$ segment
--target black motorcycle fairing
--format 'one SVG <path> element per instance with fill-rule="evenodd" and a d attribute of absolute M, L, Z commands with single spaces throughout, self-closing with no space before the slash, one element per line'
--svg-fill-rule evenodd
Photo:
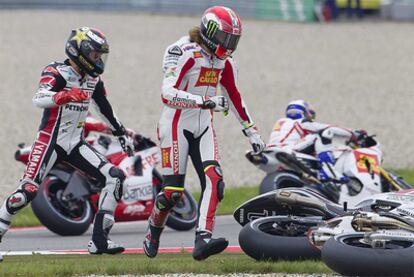
<path fill-rule="evenodd" d="M 260 195 L 249 200 L 238 207 L 235 211 L 233 215 L 236 221 L 243 226 L 253 220 L 262 217 L 281 215 L 310 216 L 320 216 L 326 219 L 334 218 L 342 209 L 343 210 L 341 206 L 330 201 L 314 190 L 307 188 L 287 188 L 285 189 L 279 189 Z"/>

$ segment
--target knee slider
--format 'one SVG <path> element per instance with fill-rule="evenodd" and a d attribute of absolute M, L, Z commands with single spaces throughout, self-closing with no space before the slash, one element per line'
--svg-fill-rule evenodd
<path fill-rule="evenodd" d="M 7 206 L 6 204 L 7 211 L 11 214 L 15 214 L 16 212 L 24 207 L 34 199 L 37 194 L 38 190 L 38 186 L 34 184 L 30 183 L 23 183 L 20 188 L 15 191 L 7 200 Z"/>
<path fill-rule="evenodd" d="M 122 170 L 114 166 L 109 169 L 109 178 L 110 180 L 107 179 L 107 185 L 112 184 L 114 184 L 113 193 L 116 201 L 120 201 L 122 197 L 123 193 L 123 183 L 126 177 Z"/>
<path fill-rule="evenodd" d="M 169 210 L 173 208 L 181 199 L 183 194 L 184 188 L 178 187 L 172 187 L 168 186 L 164 188 L 162 192 L 161 192 L 157 195 L 155 203 L 157 208 L 161 211 Z"/>
<path fill-rule="evenodd" d="M 216 190 L 218 199 L 220 202 L 224 197 L 224 192 L 225 184 L 223 180 L 223 176 L 222 171 L 220 165 L 216 164 L 210 164 L 205 167 L 204 171 L 207 178 L 209 178 L 210 182 L 211 182 L 212 186 L 216 186 Z"/>

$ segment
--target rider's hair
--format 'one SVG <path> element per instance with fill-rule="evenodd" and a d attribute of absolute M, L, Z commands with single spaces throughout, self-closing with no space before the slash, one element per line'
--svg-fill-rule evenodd
<path fill-rule="evenodd" d="M 198 26 L 191 28 L 189 31 L 190 41 L 192 42 L 196 42 L 196 43 L 201 45 L 202 43 L 200 31 L 200 27 L 196 27 Z"/>

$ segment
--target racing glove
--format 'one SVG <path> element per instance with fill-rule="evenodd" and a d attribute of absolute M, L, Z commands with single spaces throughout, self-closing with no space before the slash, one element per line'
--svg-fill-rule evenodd
<path fill-rule="evenodd" d="M 368 136 L 367 131 L 366 131 L 362 129 L 360 130 L 356 130 L 352 131 L 352 134 L 350 139 L 349 142 L 350 143 L 356 146 L 360 146 L 360 145 L 366 138 Z"/>
<path fill-rule="evenodd" d="M 253 154 L 257 154 L 261 153 L 264 149 L 266 145 L 257 131 L 256 127 L 253 125 L 252 125 L 249 127 L 244 129 L 243 131 L 244 135 L 248 137 L 249 139 L 249 141 L 252 146 L 253 150 Z"/>
<path fill-rule="evenodd" d="M 66 104 L 70 102 L 82 102 L 88 98 L 88 93 L 87 93 L 79 88 L 72 88 L 69 90 L 63 90 L 57 93 L 53 96 L 53 100 L 58 106 Z"/>
<path fill-rule="evenodd" d="M 201 107 L 203 109 L 211 109 L 215 111 L 216 112 L 227 112 L 229 109 L 229 104 L 228 99 L 224 96 L 214 96 L 206 98 Z"/>
<path fill-rule="evenodd" d="M 134 147 L 133 141 L 130 137 L 125 134 L 124 135 L 118 136 L 118 140 L 124 152 L 128 154 L 129 158 L 130 157 L 134 155 L 133 151 Z"/>
<path fill-rule="evenodd" d="M 120 144 L 122 148 L 124 153 L 128 153 L 128 157 L 129 155 L 130 157 L 134 155 L 133 151 L 134 149 L 134 145 L 133 140 L 129 135 L 130 131 L 132 131 L 131 129 L 125 128 L 122 124 L 120 128 L 120 129 L 113 131 L 113 135 L 117 137 Z"/>

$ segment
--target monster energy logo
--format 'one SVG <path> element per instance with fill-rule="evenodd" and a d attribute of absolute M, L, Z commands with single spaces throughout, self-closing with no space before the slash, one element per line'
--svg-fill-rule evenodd
<path fill-rule="evenodd" d="M 210 20 L 207 25 L 207 35 L 209 38 L 213 37 L 216 32 L 217 31 L 219 27 L 218 23 L 212 20 Z"/>

